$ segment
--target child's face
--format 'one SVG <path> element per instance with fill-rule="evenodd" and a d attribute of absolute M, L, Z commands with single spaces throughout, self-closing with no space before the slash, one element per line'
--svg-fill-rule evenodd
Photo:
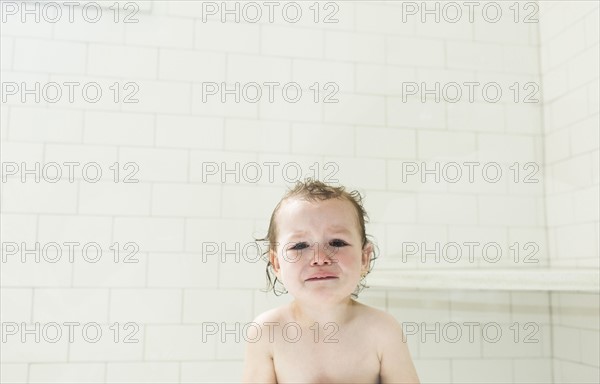
<path fill-rule="evenodd" d="M 289 199 L 282 204 L 276 218 L 277 224 L 277 251 L 272 251 L 270 258 L 276 275 L 288 290 L 296 299 L 311 300 L 315 298 L 336 300 L 340 300 L 350 296 L 355 289 L 361 277 L 361 272 L 367 272 L 372 248 L 370 242 L 362 250 L 362 242 L 355 210 L 352 204 L 347 200 L 333 199 L 313 202 L 297 199 Z"/>

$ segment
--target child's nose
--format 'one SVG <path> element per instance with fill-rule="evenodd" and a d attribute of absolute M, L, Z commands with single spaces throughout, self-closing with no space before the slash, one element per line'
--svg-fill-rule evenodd
<path fill-rule="evenodd" d="M 313 258 L 310 265 L 324 265 L 324 264 L 328 265 L 332 264 L 333 257 L 333 253 L 334 249 L 326 244 L 321 245 L 315 242 L 313 249 Z"/>

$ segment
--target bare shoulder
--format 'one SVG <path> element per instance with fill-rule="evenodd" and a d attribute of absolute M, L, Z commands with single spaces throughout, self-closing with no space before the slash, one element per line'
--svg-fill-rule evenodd
<path fill-rule="evenodd" d="M 377 347 L 377 351 L 380 362 L 380 373 L 381 383 L 420 383 L 403 333 L 401 323 L 392 315 L 384 311 L 361 304 L 358 309 L 362 318 L 361 322 L 365 321 L 370 332 Z"/>
<path fill-rule="evenodd" d="M 276 308 L 258 315 L 253 321 L 253 326 L 247 327 L 246 338 L 246 346 L 244 364 L 243 383 L 276 383 L 277 381 L 273 360 L 273 345 L 265 335 L 269 334 L 266 330 L 270 323 L 274 322 L 278 322 L 282 315 L 282 308 Z"/>

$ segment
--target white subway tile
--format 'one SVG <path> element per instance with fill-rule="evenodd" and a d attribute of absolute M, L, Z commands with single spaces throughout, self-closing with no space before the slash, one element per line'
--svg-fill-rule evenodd
<path fill-rule="evenodd" d="M 599 222 L 598 214 L 599 208 L 599 203 L 597 198 L 600 194 L 597 184 L 595 187 L 587 188 L 578 191 L 573 194 L 574 218 L 575 222 L 586 222 L 591 221 Z"/>
<path fill-rule="evenodd" d="M 375 34 L 336 32 L 325 32 L 325 57 L 328 59 L 344 61 L 384 63 L 386 54 L 385 37 L 381 35 Z"/>
<path fill-rule="evenodd" d="M 571 154 L 569 142 L 569 129 L 562 129 L 553 132 L 547 133 L 544 137 L 545 159 L 545 163 L 552 163 L 558 161 L 567 159 Z"/>
<path fill-rule="evenodd" d="M 30 39 L 20 38 L 15 41 L 13 65 L 15 70 L 34 71 L 67 74 L 81 74 L 85 72 L 86 54 L 86 46 L 81 43 L 41 40 L 43 39 Z"/>
<path fill-rule="evenodd" d="M 546 198 L 546 207 L 548 225 L 552 226 L 568 224 L 573 222 L 573 207 L 572 196 L 565 194 L 560 194 L 558 195 L 548 195 Z"/>
<path fill-rule="evenodd" d="M 1 146 L 7 140 L 8 136 L 8 130 L 9 126 L 8 121 L 9 108 L 2 103 L 0 106 L 0 138 L 2 141 Z"/>
<path fill-rule="evenodd" d="M 27 363 L 29 364 L 39 362 L 49 363 L 50 362 L 66 362 L 68 357 L 68 350 L 69 346 L 68 339 L 65 329 L 62 336 L 57 342 L 51 343 L 40 337 L 40 342 L 36 342 L 34 332 L 26 334 L 26 341 L 22 343 L 18 333 L 7 337 L 7 341 L 2 345 L 3 361 L 2 365 L 9 363 Z M 26 330 L 34 330 L 35 324 L 26 324 Z M 42 323 L 39 326 L 40 331 L 36 334 L 41 334 Z M 52 332 L 51 328 L 48 332 Z"/>
<path fill-rule="evenodd" d="M 283 84 L 291 81 L 292 63 L 290 59 L 277 58 L 248 55 L 231 54 L 227 56 L 227 63 L 226 67 L 227 75 L 227 82 L 232 83 L 239 82 L 243 84 L 253 82 L 261 84 L 268 82 L 277 82 Z M 312 85 L 312 81 L 310 84 L 301 84 L 304 88 Z M 226 68 L 223 62 L 222 68 Z"/>
<path fill-rule="evenodd" d="M 117 183 L 106 181 L 108 182 L 89 183 L 81 182 L 79 190 L 79 197 L 78 212 L 84 214 L 91 214 L 104 215 L 108 214 L 117 215 L 142 215 L 150 213 L 150 206 L 151 186 L 146 183 Z"/>
<path fill-rule="evenodd" d="M 531 46 L 519 46 L 505 45 L 502 50 L 504 58 L 504 70 L 505 72 L 534 75 L 538 73 L 540 65 L 539 64 L 539 51 L 537 47 Z"/>
<path fill-rule="evenodd" d="M 335 61 L 313 60 L 294 59 L 292 65 L 292 75 L 293 81 L 298 82 L 304 88 L 308 88 L 314 85 L 314 83 L 319 83 L 318 87 L 324 87 L 325 84 L 333 82 L 338 85 L 341 92 L 348 93 L 354 90 L 354 82 L 355 66 L 351 63 L 344 63 Z"/>
<path fill-rule="evenodd" d="M 0 53 L 2 54 L 2 58 L 0 60 L 0 70 L 4 71 L 12 69 L 13 56 L 14 38 L 4 36 L 0 38 Z M 4 27 L 9 23 L 3 23 Z"/>
<path fill-rule="evenodd" d="M 447 292 L 407 291 L 388 291 L 388 312 L 396 318 L 402 324 L 414 322 L 417 327 L 420 327 L 422 322 L 426 322 L 430 324 L 437 322 L 448 322 L 450 318 L 450 302 Z M 430 350 L 435 346 L 434 335 L 428 335 Z M 412 338 L 420 339 L 420 335 L 415 334 Z M 405 331 L 407 338 L 409 334 Z M 404 330 L 409 329 L 405 326 Z"/>
<path fill-rule="evenodd" d="M 80 363 L 76 364 L 68 363 L 57 364 L 59 363 L 49 364 L 42 363 L 40 364 L 31 364 L 29 371 L 29 382 L 34 383 L 55 383 L 59 384 L 66 383 L 99 383 L 104 382 L 105 376 L 105 366 L 101 363 Z"/>
<path fill-rule="evenodd" d="M 41 108 L 12 108 L 11 112 L 10 131 L 11 140 L 24 141 L 51 142 L 80 142 L 82 137 L 83 115 L 81 111 Z"/>
<path fill-rule="evenodd" d="M 215 341 L 216 336 L 209 337 L 205 335 L 205 331 L 201 325 L 151 325 L 146 327 L 145 332 L 144 349 L 144 356 L 146 360 L 164 361 L 193 360 L 212 360 L 215 356 Z"/>
<path fill-rule="evenodd" d="M 157 121 L 156 145 L 162 147 L 196 148 L 219 149 L 223 148 L 223 120 L 216 118 L 206 118 L 186 116 L 162 115 L 158 115 Z"/>
<path fill-rule="evenodd" d="M 442 40 L 437 39 L 417 38 L 408 38 L 404 37 L 388 36 L 387 38 L 386 51 L 387 63 L 396 64 L 405 66 L 426 67 L 442 67 L 444 62 L 451 58 L 446 59 L 445 44 Z M 451 51 L 450 46 L 446 51 Z"/>
<path fill-rule="evenodd" d="M 510 359 L 483 359 L 479 360 L 467 359 L 452 359 L 452 382 L 469 383 L 477 383 L 490 380 L 491 377 L 497 383 L 512 381 L 512 367 Z"/>
<path fill-rule="evenodd" d="M 79 242 L 82 250 L 84 244 L 94 242 L 100 244 L 105 249 L 110 245 L 112 228 L 112 219 L 109 217 L 87 216 L 81 215 L 40 215 L 38 226 L 38 241 L 41 243 L 55 242 L 59 243 L 72 242 Z"/>
<path fill-rule="evenodd" d="M 177 382 L 179 379 L 179 363 L 141 362 L 126 362 L 120 363 L 116 362 L 106 364 L 106 382 L 134 383 L 155 383 L 157 384 L 171 382 Z"/>
<path fill-rule="evenodd" d="M 464 101 L 447 105 L 447 122 L 449 130 L 460 130 L 490 132 L 504 132 L 506 124 L 505 117 L 509 117 L 505 110 L 505 106 L 498 104 L 493 104 L 484 102 L 472 103 Z"/>
<path fill-rule="evenodd" d="M 11 322 L 21 323 L 22 322 L 29 323 L 32 318 L 32 305 L 33 289 L 17 288 L 9 288 L 3 285 L 3 289 L 0 293 L 1 300 L 0 305 L 1 312 L 0 313 L 0 319 L 2 323 Z"/>
<path fill-rule="evenodd" d="M 446 106 L 442 103 L 422 103 L 420 99 L 408 98 L 404 100 L 400 97 L 386 97 L 386 122 L 388 126 L 408 128 L 431 128 L 446 129 Z"/>
<path fill-rule="evenodd" d="M 28 183 L 21 183 L 21 181 L 14 180 L 10 183 L 3 184 L 3 200 L 4 212 L 21 213 L 76 213 L 77 205 L 77 184 L 69 182 L 65 180 L 60 180 L 56 183 L 50 183 L 42 180 L 39 184 L 32 181 L 35 179 L 31 176 L 27 176 Z"/>
<path fill-rule="evenodd" d="M 182 291 L 179 289 L 153 289 L 148 288 L 144 289 L 111 289 L 110 314 L 109 323 L 120 322 L 118 323 L 133 322 L 148 324 L 154 324 L 177 323 L 181 321 L 182 305 Z"/>
<path fill-rule="evenodd" d="M 225 54 L 209 52 L 203 52 L 188 50 L 160 49 L 158 75 L 160 79 L 190 82 L 198 82 L 205 81 L 220 82 L 225 81 L 225 72 L 226 58 Z"/>
<path fill-rule="evenodd" d="M 85 323 L 89 322 L 104 323 L 108 320 L 109 298 L 109 291 L 105 289 L 46 288 L 34 289 L 33 300 L 33 321 L 44 323 L 55 322 L 59 323 L 66 322 L 78 322 Z"/>
<path fill-rule="evenodd" d="M 158 218 L 147 217 L 145 218 L 127 218 L 119 217 L 114 220 L 114 240 L 120 243 L 134 242 L 139 245 L 139 250 L 143 252 L 150 251 L 168 251 L 166 252 L 180 251 L 183 249 L 184 235 L 184 219 Z"/>
<path fill-rule="evenodd" d="M 281 196 L 281 189 L 271 186 L 224 185 L 222 191 L 222 218 L 233 218 L 251 219 L 263 217 L 276 206 Z M 240 200 L 240 196 L 246 197 Z M 252 204 L 248 204 L 251 200 Z"/>
<path fill-rule="evenodd" d="M 69 75 L 65 74 L 55 75 L 50 74 L 49 80 L 41 84 L 41 89 L 42 101 L 47 101 L 47 105 L 54 107 L 71 108 L 75 108 L 85 110 L 95 110 L 116 111 L 120 109 L 122 104 L 125 100 L 130 100 L 127 96 L 135 96 L 135 87 L 137 83 L 133 83 L 126 80 L 120 81 L 114 78 L 100 77 L 94 77 L 86 75 Z"/>
<path fill-rule="evenodd" d="M 408 87 L 407 80 L 415 80 L 415 72 L 413 68 L 408 68 L 385 65 L 356 64 L 356 91 L 373 94 L 396 95 L 401 95 L 405 92 L 404 88 Z"/>
<path fill-rule="evenodd" d="M 195 83 L 192 87 L 192 114 L 196 115 L 226 117 L 235 117 L 256 119 L 258 115 L 258 105 L 264 100 L 269 100 L 268 88 L 262 86 L 258 87 L 254 85 L 242 84 L 237 85 L 233 84 L 209 84 L 212 82 L 205 82 L 201 84 Z M 275 92 L 276 100 L 281 100 L 281 90 L 276 88 Z M 255 94 L 257 88 L 262 92 L 259 99 L 258 93 Z"/>
<path fill-rule="evenodd" d="M 3 267 L 0 273 L 3 286 L 8 287 L 69 287 L 71 284 L 72 266 L 68 259 L 68 252 L 65 248 L 62 252 L 56 250 L 57 246 L 53 245 L 46 247 L 46 244 L 40 244 L 37 248 L 35 243 L 24 244 L 17 245 L 20 252 L 14 255 L 9 256 L 6 263 L 3 262 Z M 36 254 L 25 254 L 25 250 L 36 250 Z M 22 262 L 21 254 L 25 257 L 26 262 Z M 46 261 L 60 259 L 57 261 Z"/>
<path fill-rule="evenodd" d="M 119 160 L 122 176 L 128 175 L 134 179 L 131 180 L 139 180 L 140 182 L 155 181 L 188 181 L 188 151 L 181 149 L 162 149 L 154 148 L 150 149 L 140 148 L 132 148 L 122 147 L 120 149 Z M 128 169 L 124 169 L 126 163 L 133 163 L 137 166 L 133 169 L 130 165 Z"/>
<path fill-rule="evenodd" d="M 449 41 L 445 43 L 446 49 L 446 63 L 449 68 L 479 70 L 502 71 L 504 58 L 502 49 L 499 49 L 497 44 L 464 42 L 454 41 Z M 430 62 L 435 63 L 442 63 L 443 57 L 438 57 Z M 443 43 L 439 42 L 441 46 L 438 50 L 443 50 Z"/>
<path fill-rule="evenodd" d="M 548 68 L 548 69 L 553 68 L 565 62 L 583 50 L 585 46 L 585 29 L 583 23 L 575 23 L 558 34 L 554 39 L 549 42 L 548 49 L 549 55 L 547 67 L 542 67 L 543 69 Z"/>
<path fill-rule="evenodd" d="M 193 48 L 194 24 L 193 20 L 177 17 L 156 16 L 148 14 L 139 15 L 139 22 L 128 24 L 125 29 L 125 38 L 126 44 L 159 47 Z"/>
<path fill-rule="evenodd" d="M 581 357 L 580 346 L 580 331 L 577 329 L 569 327 L 565 327 L 558 325 L 554 325 L 552 330 L 553 330 L 552 336 L 554 341 L 553 350 L 553 356 L 556 358 L 574 361 L 580 361 Z"/>
<path fill-rule="evenodd" d="M 599 16 L 597 11 L 593 12 L 590 12 L 585 19 L 585 25 L 586 43 L 588 47 L 592 45 L 597 44 L 600 39 L 599 34 L 600 36 L 599 25 Z"/>
<path fill-rule="evenodd" d="M 473 24 L 476 41 L 485 41 L 494 42 L 502 44 L 526 44 L 529 39 L 529 23 L 523 21 L 530 18 L 536 19 L 537 15 L 532 15 L 533 12 L 532 7 L 526 8 L 522 5 L 512 6 L 511 8 L 511 3 L 494 3 L 494 7 L 489 6 L 485 8 L 480 8 L 475 10 L 475 21 Z M 514 22 L 516 18 L 519 22 Z M 467 15 L 464 15 L 467 20 Z"/>
<path fill-rule="evenodd" d="M 41 17 L 41 12 L 36 12 L 26 13 L 17 5 L 16 13 L 12 14 L 9 11 L 10 6 L 7 2 L 7 7 L 6 14 L 3 9 L 3 15 L 5 18 L 3 21 L 3 35 L 10 36 L 14 36 L 18 38 L 25 37 L 29 37 L 50 38 L 52 35 L 53 23 L 47 21 L 48 19 Z M 33 9 L 30 5 L 28 10 Z"/>
<path fill-rule="evenodd" d="M 184 294 L 183 323 L 209 323 L 213 322 L 219 324 L 222 322 L 227 322 L 231 323 L 244 321 L 251 318 L 252 312 L 252 307 L 251 292 L 247 290 L 205 290 L 187 289 Z M 215 336 L 211 336 L 214 338 L 220 339 Z"/>
<path fill-rule="evenodd" d="M 543 129 L 542 124 L 542 105 L 534 104 L 509 104 L 504 107 L 505 113 L 504 117 L 505 121 L 506 130 L 508 133 L 531 134 L 541 135 Z"/>
<path fill-rule="evenodd" d="M 75 261 L 73 267 L 73 281 L 72 283 L 74 287 L 103 287 L 107 288 L 124 287 L 145 287 L 146 275 L 147 255 L 138 253 L 135 249 L 135 246 L 126 244 L 118 244 L 119 251 L 106 249 L 102 251 L 102 257 L 96 262 L 88 262 L 79 255 Z M 112 247 L 117 248 L 117 244 Z"/>
<path fill-rule="evenodd" d="M 92 43 L 88 46 L 87 69 L 87 73 L 93 75 L 118 77 L 128 79 L 155 79 L 157 74 L 158 50 L 152 48 L 97 44 Z"/>
<path fill-rule="evenodd" d="M 134 361 L 139 361 L 143 359 L 144 337 L 144 327 L 138 324 L 131 322 L 117 324 L 101 325 L 101 336 L 97 342 L 93 343 L 85 340 L 79 333 L 69 348 L 69 362 L 97 362 Z M 90 338 L 94 336 L 93 331 L 89 331 Z"/>
<path fill-rule="evenodd" d="M 597 78 L 589 83 L 587 87 L 588 93 L 588 113 L 591 114 L 598 113 L 600 109 L 600 79 Z"/>
<path fill-rule="evenodd" d="M 243 242 L 240 246 L 240 251 L 234 255 L 228 254 L 223 254 L 219 255 L 219 287 L 227 289 L 255 289 L 264 287 L 266 262 L 262 260 L 261 256 L 256 250 L 261 248 L 268 249 L 262 244 L 256 245 L 250 242 Z"/>
<path fill-rule="evenodd" d="M 269 55 L 273 55 L 289 57 L 310 58 L 323 58 L 324 49 L 328 46 L 325 44 L 324 32 L 313 29 L 295 28 L 287 26 L 283 27 L 266 25 L 261 28 L 261 53 Z"/>
<path fill-rule="evenodd" d="M 4 383 L 8 383 L 23 384 L 27 383 L 28 369 L 28 364 L 24 363 L 20 364 L 12 364 L 3 362 L 0 366 L 0 380 Z"/>
<path fill-rule="evenodd" d="M 113 165 L 117 160 L 117 148 L 110 146 L 88 145 L 74 144 L 70 145 L 54 144 L 46 144 L 45 155 L 46 163 L 54 162 L 61 165 L 62 179 L 69 180 L 69 168 L 63 165 L 65 162 L 73 162 L 77 164 L 73 166 L 73 179 L 84 179 L 83 182 L 88 182 L 85 180 L 93 180 L 97 178 L 101 180 L 112 180 L 113 174 L 109 167 Z M 97 163 L 91 167 L 90 163 Z M 101 170 L 96 172 L 97 168 Z"/>
<path fill-rule="evenodd" d="M 220 216 L 221 187 L 212 185 L 170 184 L 157 183 L 153 185 L 152 192 L 152 214 L 158 216 L 199 217 L 207 218 Z"/>
<path fill-rule="evenodd" d="M 154 117 L 150 114 L 144 114 L 115 112 L 85 111 L 84 123 L 83 142 L 91 144 L 123 145 L 138 146 L 149 146 L 153 144 L 154 138 Z"/>
<path fill-rule="evenodd" d="M 548 103 L 552 102 L 565 93 L 569 89 L 568 84 L 568 65 L 564 64 L 542 73 L 541 75 L 543 94 L 543 102 Z"/>
<path fill-rule="evenodd" d="M 13 214 L 3 213 L 0 222 L 1 222 L 0 235 L 5 243 L 14 242 L 18 243 L 23 242 L 34 244 L 37 234 L 37 215 L 33 214 L 23 214 L 19 213 Z"/>
<path fill-rule="evenodd" d="M 459 133 L 439 131 L 423 131 L 417 134 L 418 150 L 418 155 L 420 159 L 428 159 L 451 158 L 470 156 L 475 152 L 476 144 L 476 136 L 471 133 Z"/>
<path fill-rule="evenodd" d="M 69 22 L 69 11 L 67 7 L 62 8 L 62 16 L 59 22 L 54 24 L 53 37 L 56 39 L 78 41 L 86 43 L 91 42 L 101 42 L 115 44 L 123 44 L 126 30 L 137 24 L 129 23 L 124 22 L 126 16 L 131 15 L 131 21 L 138 19 L 140 24 L 145 22 L 146 15 L 138 13 L 134 15 L 131 13 L 135 10 L 130 7 L 127 11 L 120 9 L 119 22 L 114 22 L 114 10 L 103 9 L 102 15 L 97 22 L 88 22 L 82 17 L 84 11 L 81 6 L 76 5 L 73 12 L 74 18 L 74 22 Z M 93 17 L 93 10 L 89 10 L 90 17 Z"/>
<path fill-rule="evenodd" d="M 600 347 L 599 343 L 600 339 L 600 335 L 598 331 L 587 330 L 581 329 L 581 347 L 582 362 L 589 365 L 594 366 L 598 366 L 598 361 L 600 361 Z"/>
<path fill-rule="evenodd" d="M 598 256 L 596 245 L 597 238 L 595 232 L 595 225 L 592 223 L 586 223 L 582 224 L 572 224 L 559 227 L 556 229 L 557 243 L 557 251 L 561 258 L 568 259 L 583 258 L 587 257 L 592 258 L 597 258 Z"/>
<path fill-rule="evenodd" d="M 414 159 L 416 156 L 416 135 L 414 130 L 410 130 L 390 128 L 366 127 L 356 127 L 356 155 L 360 157 L 382 157 L 387 159 L 394 158 Z"/>
<path fill-rule="evenodd" d="M 340 101 L 333 103 L 323 103 L 324 115 L 324 121 L 331 123 L 337 123 L 361 125 L 385 125 L 385 110 L 386 112 L 385 98 L 378 96 L 372 96 L 340 93 L 333 96 Z"/>
<path fill-rule="evenodd" d="M 332 183 L 339 183 L 350 188 L 373 189 L 384 190 L 386 185 L 386 171 L 385 160 L 379 159 L 364 159 L 344 157 L 324 157 L 324 163 L 332 162 L 336 165 L 324 167 L 327 171 L 323 173 L 328 176 L 321 181 Z"/>
<path fill-rule="evenodd" d="M 360 32 L 375 32 L 389 34 L 397 34 L 405 36 L 410 36 L 415 34 L 415 30 L 418 18 L 414 16 L 404 14 L 403 9 L 391 2 L 356 2 L 356 30 Z"/>
<path fill-rule="evenodd" d="M 599 45 L 597 44 L 572 58 L 568 62 L 568 67 L 569 89 L 574 89 L 598 78 L 597 68 L 599 67 Z"/>
<path fill-rule="evenodd" d="M 354 131 L 351 126 L 339 125 L 327 125 L 297 124 L 293 124 L 291 132 L 292 153 L 311 154 L 317 155 L 324 153 L 331 155 L 352 155 L 354 152 Z"/>
<path fill-rule="evenodd" d="M 253 220 L 225 219 L 220 220 L 212 219 L 188 219 L 186 222 L 186 251 L 199 252 L 203 252 L 203 245 L 206 249 L 205 243 L 219 243 L 222 250 L 224 246 L 231 250 L 237 242 L 242 244 L 254 240 L 253 225 Z M 270 216 L 270 213 L 265 213 L 264 217 Z"/>
<path fill-rule="evenodd" d="M 198 20 L 195 22 L 195 48 L 198 50 L 205 50 L 232 53 L 258 53 L 261 45 L 261 30 L 259 25 L 246 23 L 222 23 L 218 21 L 211 21 L 204 23 Z"/>
<path fill-rule="evenodd" d="M 239 381 L 243 374 L 243 362 L 239 361 L 209 361 L 205 362 L 185 362 L 181 363 L 181 383 L 226 383 Z"/>
<path fill-rule="evenodd" d="M 585 152 L 593 151 L 598 148 L 599 136 L 599 131 L 600 121 L 598 115 L 595 115 L 581 122 L 577 123 L 569 128 L 571 149 L 571 154 L 576 155 Z"/>
<path fill-rule="evenodd" d="M 148 257 L 148 270 L 147 274 L 148 286 L 153 287 L 170 287 L 193 288 L 216 288 L 218 283 L 218 265 L 220 258 L 207 254 L 204 258 L 201 253 L 170 254 L 172 253 L 151 253 Z M 215 242 L 206 243 L 206 248 L 210 250 L 220 250 L 222 245 Z"/>
<path fill-rule="evenodd" d="M 500 134 L 480 134 L 478 137 L 478 149 L 479 159 L 486 161 L 490 161 L 503 162 L 512 164 L 517 161 L 521 167 L 524 163 L 536 161 L 534 149 L 534 141 L 532 137 L 518 135 Z"/>
<path fill-rule="evenodd" d="M 229 150 L 242 151 L 252 148 L 259 152 L 277 152 L 290 153 L 290 123 L 286 122 L 274 122 L 262 120 L 238 119 L 227 119 L 225 122 L 225 131 L 224 136 L 225 148 Z"/>
<path fill-rule="evenodd" d="M 374 192 L 367 192 L 365 198 L 365 202 L 370 219 L 374 222 L 391 223 L 414 223 L 416 220 L 417 205 L 416 204 L 416 197 L 412 194 L 381 192 Z"/>
<path fill-rule="evenodd" d="M 477 201 L 473 196 L 421 194 L 417 196 L 417 217 L 419 223 L 442 223 L 465 224 L 477 224 Z"/>
<path fill-rule="evenodd" d="M 326 89 L 324 84 L 320 84 L 318 95 L 315 89 L 311 90 L 302 90 L 301 96 L 296 96 L 288 87 L 289 95 L 287 101 L 283 96 L 281 88 L 276 88 L 274 102 L 270 102 L 268 98 L 265 94 L 261 99 L 258 106 L 257 116 L 261 119 L 297 122 L 321 122 L 324 111 L 329 108 L 334 108 L 339 104 L 323 103 L 326 97 L 328 101 L 339 100 L 348 95 L 341 94 L 335 84 L 328 85 Z M 316 94 L 318 102 L 313 101 Z M 339 122 L 337 121 L 329 121 L 325 119 L 328 122 Z M 299 100 L 294 102 L 297 98 Z"/>
<path fill-rule="evenodd" d="M 161 113 L 172 114 L 189 114 L 192 100 L 191 84 L 179 82 L 151 81 L 141 80 L 129 85 L 121 84 L 121 97 L 124 101 L 128 96 L 131 102 L 123 102 L 121 105 L 123 111 Z"/>
<path fill-rule="evenodd" d="M 549 265 L 549 255 L 547 243 L 547 239 L 548 235 L 543 228 L 514 228 L 512 227 L 508 229 L 508 240 L 509 244 L 514 250 L 506 257 L 510 257 L 513 263 L 517 259 L 520 266 L 545 266 Z M 520 250 L 516 255 L 516 249 Z"/>
<path fill-rule="evenodd" d="M 250 178 L 254 177 L 254 173 L 250 173 L 255 169 L 256 158 L 256 154 L 247 152 L 204 151 L 196 150 L 190 151 L 190 181 L 213 184 L 236 183 L 248 183 Z M 262 178 L 268 178 L 268 168 L 260 168 L 264 174 Z"/>
<path fill-rule="evenodd" d="M 290 187 L 298 181 L 302 180 L 309 177 L 320 180 L 324 182 L 335 182 L 334 180 L 339 168 L 335 163 L 323 161 L 323 157 L 314 155 L 281 154 L 271 150 L 268 152 L 258 153 L 258 163 L 264 166 L 262 179 L 256 185 L 274 186 L 281 187 L 282 195 L 286 187 Z M 272 172 L 267 168 L 267 164 L 273 164 Z"/>
<path fill-rule="evenodd" d="M 413 357 L 413 362 L 419 377 L 420 381 L 430 383 L 447 383 L 451 382 L 451 370 L 450 366 L 451 362 L 450 359 L 422 359 L 414 358 L 415 353 L 411 348 L 411 353 Z"/>
<path fill-rule="evenodd" d="M 552 165 L 552 180 L 554 188 L 554 192 L 558 192 L 571 191 L 592 185 L 592 177 L 590 165 L 590 154 L 588 153 L 568 158 L 568 159 L 558 162 Z"/>
<path fill-rule="evenodd" d="M 537 197 L 503 196 L 478 196 L 478 204 L 479 216 L 478 221 L 483 224 L 517 226 L 533 226 L 537 224 L 541 224 L 541 220 L 538 217 L 537 207 L 535 203 Z"/>

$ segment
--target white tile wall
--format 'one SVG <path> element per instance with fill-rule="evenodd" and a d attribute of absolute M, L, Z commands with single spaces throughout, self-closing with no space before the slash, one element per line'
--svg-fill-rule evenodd
<path fill-rule="evenodd" d="M 137 23 L 115 23 L 107 6 L 100 22 L 21 23 L 16 18 L 2 24 L 1 73 L 4 82 L 98 82 L 103 90 L 103 100 L 92 104 L 79 97 L 54 103 L 9 97 L 1 110 L 2 162 L 96 162 L 109 177 L 92 184 L 77 174 L 74 181 L 20 183 L 18 175 L 8 177 L 1 190 L 3 241 L 34 243 L 95 242 L 102 248 L 102 257 L 97 263 L 86 262 L 79 249 L 72 263 L 64 255 L 58 263 L 22 263 L 15 258 L 2 264 L 2 322 L 99 322 L 106 337 L 96 344 L 79 339 L 72 343 L 3 343 L 2 382 L 235 382 L 241 379 L 243 344 L 203 339 L 202 322 L 245 323 L 260 313 L 292 299 L 264 294 L 264 263 L 220 255 L 243 247 L 265 233 L 271 211 L 290 182 L 280 172 L 284 163 L 297 162 L 307 177 L 317 162 L 321 177 L 332 176 L 348 187 L 365 193 L 370 227 L 382 251 L 373 274 L 388 261 L 402 261 L 403 242 L 418 242 L 431 249 L 436 242 L 498 242 L 506 256 L 512 243 L 536 242 L 538 266 L 590 267 L 598 264 L 598 7 L 595 2 L 539 2 L 541 23 L 513 23 L 509 4 L 501 4 L 506 17 L 500 22 L 422 22 L 417 15 L 403 22 L 403 4 L 391 1 L 336 2 L 338 23 L 314 23 L 308 2 L 302 4 L 304 18 L 295 25 L 284 20 L 234 23 L 212 16 L 204 23 L 200 2 L 138 1 Z M 447 292 L 366 290 L 360 300 L 392 313 L 400 322 L 500 322 L 507 337 L 492 345 L 483 340 L 434 343 L 408 339 L 422 382 L 598 382 L 598 296 L 580 294 Z M 507 175 L 499 183 L 402 181 L 402 162 L 499 162 Z M 299 83 L 304 97 L 296 104 L 283 101 L 278 87 L 275 101 L 221 103 L 218 97 L 202 102 L 202 82 L 261 83 L 269 81 Z M 477 92 L 474 103 L 421 102 L 419 94 L 403 100 L 403 83 L 468 82 L 498 82 L 504 93 L 499 103 L 487 103 Z M 230 175 L 223 184 L 218 174 L 203 181 L 203 163 L 211 162 L 227 168 L 278 161 L 274 179 L 251 182 Z M 539 184 L 525 185 L 512 182 L 508 167 L 515 162 L 540 164 Z M 540 84 L 539 103 L 514 103 L 510 87 L 514 82 Z M 540 343 L 513 342 L 510 324 L 538 322 Z M 111 164 L 137 163 L 136 183 L 111 183 Z M 136 343 L 113 342 L 111 324 L 137 322 Z M 137 243 L 136 263 L 114 262 L 111 244 Z M 313 100 L 312 84 L 337 83 L 337 104 Z M 119 82 L 121 99 L 129 93 L 123 84 L 136 82 L 138 103 L 115 103 L 110 85 Z M 409 268 L 443 267 L 413 259 L 407 262 Z M 473 265 L 461 262 L 460 267 L 493 268 L 479 257 Z M 530 267 L 507 259 L 496 266 Z M 205 249 L 207 242 L 219 246 L 216 256 Z M 321 7 L 320 19 L 330 13 Z"/>

